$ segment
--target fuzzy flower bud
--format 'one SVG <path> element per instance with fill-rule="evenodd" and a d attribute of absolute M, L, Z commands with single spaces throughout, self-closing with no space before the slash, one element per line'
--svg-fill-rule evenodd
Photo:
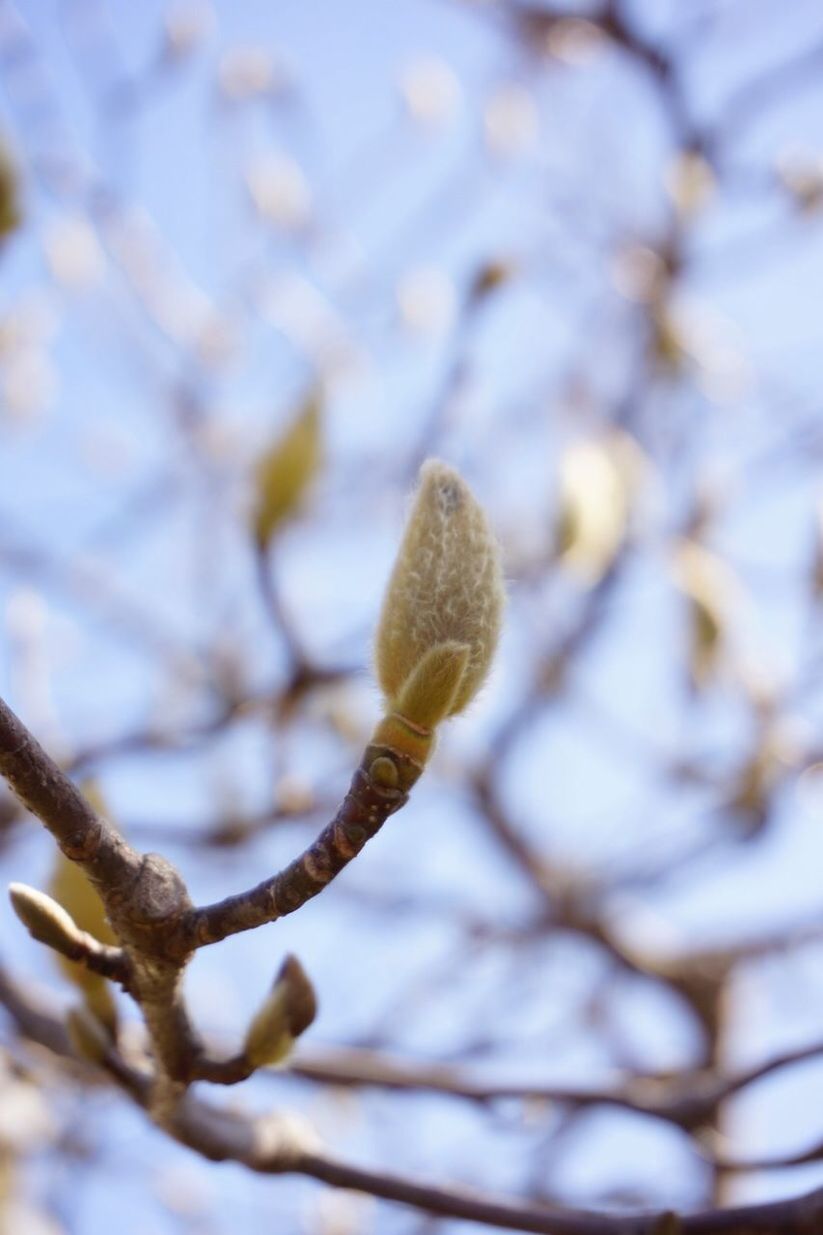
<path fill-rule="evenodd" d="M 482 510 L 460 475 L 440 460 L 428 460 L 421 470 L 419 487 L 387 589 L 377 631 L 375 655 L 377 675 L 389 711 L 426 730 L 465 709 L 478 692 L 488 674 L 499 636 L 504 602 L 504 589 L 497 545 Z"/>

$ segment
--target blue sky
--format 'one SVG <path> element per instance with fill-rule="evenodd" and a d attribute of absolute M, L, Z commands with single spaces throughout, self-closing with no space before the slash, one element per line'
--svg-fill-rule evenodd
<path fill-rule="evenodd" d="M 431 778 L 342 884 L 291 920 L 198 956 L 189 985 L 197 1020 L 233 1040 L 255 1007 L 283 951 L 296 949 L 322 991 L 316 1041 L 363 1041 L 387 1023 L 394 1048 L 440 1058 L 460 1041 L 467 1009 L 490 1021 L 492 1062 L 541 1076 L 590 1081 L 615 1064 L 603 1042 L 577 1033 L 573 1012 L 603 961 L 568 939 L 536 943 L 515 1005 L 494 1008 L 508 956 L 490 945 L 456 978 L 457 908 L 516 924 L 532 903 L 478 822 L 460 778 L 533 670 L 532 654 L 573 615 L 580 588 L 562 574 L 538 589 L 517 585 L 518 562 L 548 542 L 562 450 L 607 415 L 639 333 L 639 310 L 614 288 L 615 252 L 656 243 L 671 210 L 662 183 L 673 149 L 647 83 L 610 52 L 588 69 L 535 65 L 459 4 L 358 2 L 218 5 L 203 12 L 202 39 L 176 68 L 157 67 L 166 5 L 20 3 L 42 69 L 8 76 L 0 110 L 24 174 L 25 227 L 4 251 L 0 311 L 0 603 L 6 616 L 0 687 L 58 754 L 146 724 L 185 724 L 208 716 L 217 662 L 258 690 L 278 679 L 284 654 L 256 599 L 246 515 L 252 461 L 297 407 L 321 357 L 326 391 L 326 464 L 307 511 L 275 547 L 287 606 L 317 659 L 363 665 L 348 694 L 316 699 L 292 731 L 250 721 L 201 752 L 110 761 L 99 773 L 115 818 L 195 828 L 225 803 L 261 810 L 284 775 L 310 786 L 321 802 L 339 793 L 379 705 L 368 672 L 370 632 L 398 533 L 421 428 L 440 405 L 455 354 L 467 373 L 438 430 L 437 450 L 465 471 L 498 527 L 514 583 L 500 666 L 480 705 L 445 737 Z M 569 696 L 531 727 L 504 771 L 505 794 L 523 831 L 575 870 L 608 870 L 685 848 L 720 829 L 712 795 L 662 778 L 659 763 L 683 749 L 708 766 L 734 764 L 746 744 L 752 711 L 733 682 L 691 703 L 682 692 L 683 607 L 668 568 L 672 536 L 700 483 L 717 495 L 710 545 L 737 573 L 742 599 L 735 638 L 741 661 L 767 682 L 802 681 L 804 694 L 783 708 L 786 739 L 811 746 L 820 709 L 806 661 L 816 642 L 807 586 L 820 469 L 815 447 L 796 449 L 795 428 L 818 417 L 819 293 L 823 256 L 819 218 L 794 213 L 767 173 L 780 153 L 818 149 L 823 97 L 813 81 L 743 128 L 732 157 L 764 177 L 756 194 L 725 186 L 694 224 L 676 306 L 697 337 L 698 356 L 639 409 L 636 433 L 652 465 L 637 555 L 615 598 L 607 629 L 577 666 Z M 755 845 L 718 845 L 676 879 L 617 897 L 613 909 L 629 939 L 697 945 L 819 916 L 820 780 L 808 773 L 779 795 L 773 830 Z M 215 1173 L 161 1142 L 122 1104 L 100 1094 L 88 1103 L 90 1136 L 104 1144 L 106 1175 L 85 1174 L 79 1201 L 44 1162 L 32 1185 L 76 1230 L 221 1229 L 314 1210 L 316 1191 L 284 1182 L 257 1184 L 230 1168 Z M 415 1099 L 411 1137 L 391 1095 L 369 1095 L 360 1103 L 261 1078 L 249 1086 L 251 1102 L 293 1099 L 357 1157 L 404 1154 L 409 1168 L 469 1178 L 477 1157 L 489 1163 L 489 1185 L 517 1188 L 530 1127 L 521 1114 L 488 1125 L 433 1099 Z M 557 1183 L 571 1201 L 677 1180 L 678 1202 L 698 1193 L 702 1170 L 675 1133 L 611 1113 L 588 1116 L 560 1152 Z M 714 116 L 743 80 L 822 36 L 819 6 L 729 3 L 685 58 L 689 97 L 701 118 Z M 740 983 L 736 1060 L 813 1039 L 823 999 L 819 949 L 750 966 Z M 820 1135 L 807 1095 L 822 1066 L 814 1063 L 745 1095 L 730 1118 L 738 1149 L 785 1147 Z M 246 856 L 168 843 L 200 900 L 231 892 L 288 859 L 308 836 L 304 822 L 267 830 Z M 688 1025 L 657 993 L 630 983 L 614 995 L 614 1015 L 635 1056 L 669 1068 L 688 1062 L 695 1045 Z M 424 56 L 446 64 L 458 89 L 454 114 L 439 127 L 414 126 L 404 111 L 397 82 Z M 255 48 L 297 90 L 240 107 L 220 103 L 216 82 L 236 48 Z M 255 215 L 244 179 L 278 167 L 293 192 L 312 191 L 307 228 L 289 231 Z M 464 331 L 447 321 L 479 264 L 490 257 L 512 259 L 519 275 Z M 144 1196 L 144 1179 L 185 1171 L 213 1208 L 186 1219 Z M 3 860 L 9 876 L 43 883 L 52 858 L 48 840 L 29 828 Z M 820 1180 L 819 1168 L 740 1180 L 735 1197 L 782 1195 Z M 640 27 L 667 36 L 690 16 L 677 4 L 638 0 L 631 8 Z M 3 908 L 4 951 L 63 989 Z M 483 135 L 492 101 L 515 125 L 510 152 L 490 152 Z M 397 306 L 418 287 L 433 322 L 415 332 Z M 66 181 L 37 174 L 55 150 L 76 172 Z M 390 931 L 378 895 L 387 887 L 398 894 Z M 443 909 L 402 911 L 422 890 Z M 162 287 L 160 324 L 139 303 Z M 132 110 L 120 110 L 123 76 L 137 86 Z M 415 994 L 442 970 L 436 998 Z M 355 740 L 334 730 L 341 711 Z"/>

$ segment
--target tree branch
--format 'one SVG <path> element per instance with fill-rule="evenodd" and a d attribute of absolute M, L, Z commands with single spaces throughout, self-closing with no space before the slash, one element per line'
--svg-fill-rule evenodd
<path fill-rule="evenodd" d="M 295 911 L 326 887 L 378 832 L 388 818 L 406 803 L 409 791 L 420 774 L 421 768 L 408 757 L 384 746 L 369 746 L 335 817 L 304 852 L 280 872 L 247 891 L 191 912 L 181 928 L 186 946 L 197 948 L 218 942 L 230 935 L 266 924 Z M 396 783 L 383 783 L 376 767 L 384 774 L 387 759 L 396 771 Z"/>
<path fill-rule="evenodd" d="M 471 1191 L 431 1186 L 388 1173 L 361 1168 L 329 1157 L 310 1144 L 311 1135 L 298 1120 L 276 1113 L 260 1117 L 220 1109 L 186 1094 L 163 1129 L 176 1140 L 211 1161 L 233 1161 L 261 1174 L 299 1174 L 339 1188 L 353 1190 L 439 1216 L 474 1222 L 485 1226 L 546 1235 L 796 1235 L 808 1235 L 823 1228 L 823 1189 L 784 1201 L 683 1215 L 664 1213 L 602 1214 L 568 1208 L 527 1206 Z M 61 1022 L 29 1004 L 31 999 L 0 968 L 0 997 L 23 1033 L 60 1054 L 68 1054 L 68 1046 Z M 151 1093 L 146 1079 L 111 1050 L 103 1062 L 103 1067 L 141 1107 L 151 1110 Z"/>
<path fill-rule="evenodd" d="M 299 1052 L 289 1065 L 290 1074 L 309 1080 L 349 1087 L 373 1087 L 405 1092 L 428 1092 L 479 1103 L 488 1103 L 500 1100 L 544 1101 L 575 1108 L 598 1106 L 612 1106 L 666 1121 L 690 1131 L 709 1121 L 718 1104 L 743 1089 L 780 1069 L 823 1056 L 823 1041 L 807 1047 L 777 1055 L 757 1065 L 728 1076 L 717 1075 L 706 1069 L 689 1070 L 675 1075 L 634 1075 L 611 1087 L 576 1087 L 553 1084 L 515 1083 L 488 1080 L 458 1068 L 416 1063 L 373 1051 L 348 1048 Z"/>
<path fill-rule="evenodd" d="M 137 880 L 142 859 L 105 819 L 98 816 L 72 782 L 58 767 L 4 702 L 0 698 L 0 771 L 24 806 L 43 822 L 68 858 L 79 863 L 102 895 L 120 895 Z"/>

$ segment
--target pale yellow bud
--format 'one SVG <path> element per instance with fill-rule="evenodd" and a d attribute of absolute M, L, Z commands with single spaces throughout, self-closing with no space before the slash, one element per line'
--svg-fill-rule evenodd
<path fill-rule="evenodd" d="M 43 892 L 22 883 L 12 883 L 9 887 L 9 894 L 14 911 L 34 939 L 60 952 L 77 955 L 81 947 L 80 933 L 71 917 L 61 905 Z"/>
<path fill-rule="evenodd" d="M 694 151 L 684 151 L 679 154 L 666 170 L 664 178 L 666 188 L 678 212 L 686 219 L 697 213 L 708 203 L 715 189 L 715 177 L 710 164 L 703 156 Z"/>
<path fill-rule="evenodd" d="M 320 407 L 316 397 L 311 397 L 295 420 L 282 436 L 278 438 L 259 460 L 256 471 L 256 488 L 253 524 L 256 541 L 265 547 L 283 523 L 295 514 L 320 465 L 321 449 Z"/>
<path fill-rule="evenodd" d="M 576 442 L 567 449 L 561 462 L 555 537 L 557 551 L 563 563 L 585 583 L 591 586 L 597 583 L 611 566 L 626 540 L 636 492 L 643 477 L 644 460 L 634 440 L 620 431 L 612 430 L 585 441 Z"/>
<path fill-rule="evenodd" d="M 397 711 L 416 723 L 428 727 L 465 709 L 478 692 L 489 671 L 498 640 L 505 597 L 498 548 L 482 510 L 461 476 L 440 460 L 428 460 L 421 470 L 419 487 L 387 589 L 377 631 L 375 655 L 377 675 L 390 711 Z M 418 716 L 408 716 L 407 706 L 418 710 Z"/>
<path fill-rule="evenodd" d="M 684 539 L 676 543 L 672 561 L 674 581 L 689 603 L 689 635 L 688 664 L 690 680 L 696 689 L 703 689 L 715 677 L 720 669 L 735 614 L 740 611 L 742 596 L 737 580 L 727 564 L 702 545 L 692 540 Z"/>
<path fill-rule="evenodd" d="M 317 1009 L 316 998 L 312 984 L 296 957 L 289 955 L 283 963 L 269 995 L 249 1025 L 244 1044 L 244 1055 L 255 1068 L 281 1063 L 290 1053 L 295 1041 L 315 1019 Z"/>

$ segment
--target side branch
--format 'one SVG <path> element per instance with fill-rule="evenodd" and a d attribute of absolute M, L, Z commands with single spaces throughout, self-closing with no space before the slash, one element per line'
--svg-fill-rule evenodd
<path fill-rule="evenodd" d="M 403 806 L 422 769 L 411 757 L 386 746 L 370 745 L 353 777 L 350 787 L 336 815 L 310 847 L 280 872 L 247 891 L 211 905 L 193 910 L 180 924 L 181 941 L 185 947 L 197 948 L 218 942 L 231 935 L 267 924 L 295 911 L 325 888 L 379 831 L 388 817 Z"/>
<path fill-rule="evenodd" d="M 443 1217 L 475 1222 L 482 1225 L 543 1235 L 711 1235 L 809 1235 L 823 1229 L 823 1188 L 789 1200 L 679 1215 L 671 1211 L 619 1215 L 563 1208 L 531 1207 L 477 1193 L 433 1186 L 381 1172 L 362 1169 L 321 1155 L 303 1153 L 289 1169 L 339 1188 L 353 1190 Z"/>
<path fill-rule="evenodd" d="M 127 887 L 133 884 L 139 872 L 142 859 L 108 822 L 96 813 L 69 778 L 61 770 L 1 698 L 0 701 L 0 772 L 24 806 L 43 822 L 67 857 L 79 863 L 92 881 L 103 892 Z"/>
<path fill-rule="evenodd" d="M 488 1080 L 472 1072 L 441 1064 L 420 1064 L 367 1049 L 341 1048 L 298 1052 L 289 1065 L 289 1075 L 341 1087 L 374 1087 L 409 1093 L 434 1093 L 475 1103 L 491 1103 L 500 1100 L 549 1102 L 572 1108 L 599 1106 L 616 1107 L 665 1121 L 690 1131 L 709 1123 L 719 1103 L 774 1072 L 823 1055 L 823 1040 L 804 1048 L 776 1055 L 757 1065 L 729 1076 L 715 1075 L 703 1068 L 668 1077 L 653 1073 L 633 1075 L 611 1087 L 593 1088 Z"/>
<path fill-rule="evenodd" d="M 286 1115 L 274 1113 L 261 1116 L 221 1110 L 188 1094 L 165 1129 L 169 1135 L 203 1157 L 215 1161 L 234 1161 L 257 1173 L 279 1175 L 289 1173 L 310 1177 L 334 1187 L 353 1190 L 435 1215 L 471 1221 L 488 1227 L 548 1235 L 663 1235 L 664 1231 L 685 1235 L 808 1235 L 823 1229 L 823 1189 L 782 1201 L 680 1215 L 655 1213 L 610 1214 L 559 1207 L 529 1206 L 516 1200 L 438 1186 L 342 1162 L 307 1144 L 308 1135 L 301 1123 Z M 29 998 L 0 967 L 0 998 L 23 1033 L 62 1055 L 69 1049 L 61 1022 L 39 1008 L 31 1007 Z M 140 1106 L 149 1107 L 151 1097 L 144 1077 L 132 1070 L 112 1049 L 102 1066 Z"/>

